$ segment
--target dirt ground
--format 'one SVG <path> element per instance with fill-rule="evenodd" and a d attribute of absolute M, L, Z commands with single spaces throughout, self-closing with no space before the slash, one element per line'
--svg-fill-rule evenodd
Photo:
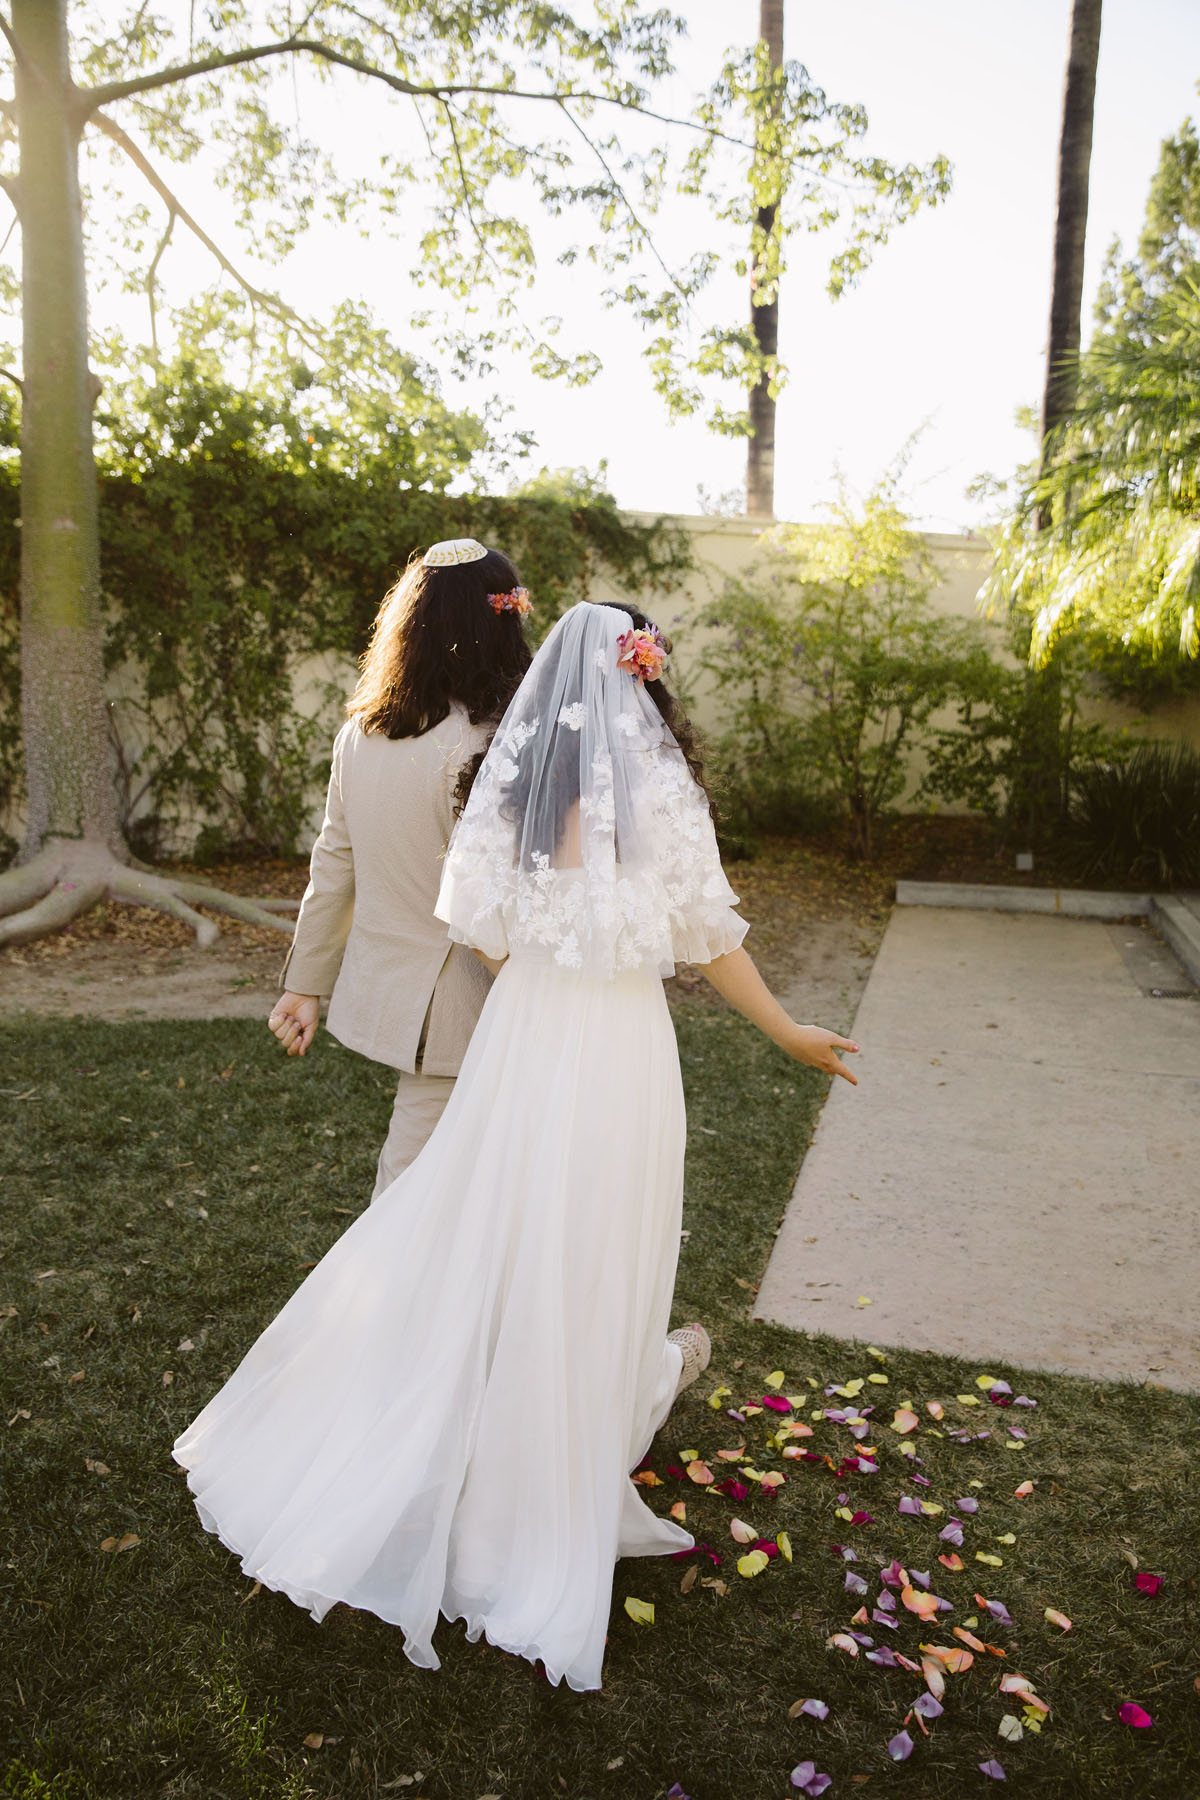
<path fill-rule="evenodd" d="M 278 976 L 289 939 L 290 919 L 281 918 L 281 931 L 262 930 L 218 917 L 222 935 L 212 949 L 199 949 L 189 931 L 167 916 L 124 905 L 103 905 L 54 938 L 0 953 L 0 1013 L 119 1019 L 265 1017 L 278 990 Z M 847 1029 L 885 924 L 891 893 L 891 875 L 883 868 L 865 870 L 835 854 L 780 840 L 769 845 L 756 859 L 730 864 L 729 874 L 752 928 L 746 943 L 775 991 L 798 1018 Z M 293 859 L 241 863 L 193 872 L 227 889 L 259 898 L 300 899 L 308 876 L 304 859 Z M 684 969 L 667 987 L 673 999 L 700 1004 L 716 998 L 695 969 Z"/>

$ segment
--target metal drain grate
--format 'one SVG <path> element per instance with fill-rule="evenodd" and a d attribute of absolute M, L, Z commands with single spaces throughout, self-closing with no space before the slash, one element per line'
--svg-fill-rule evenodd
<path fill-rule="evenodd" d="M 1148 997 L 1159 999 L 1175 1000 L 1200 998 L 1200 989 L 1195 988 L 1173 989 L 1151 988 L 1148 992 Z"/>

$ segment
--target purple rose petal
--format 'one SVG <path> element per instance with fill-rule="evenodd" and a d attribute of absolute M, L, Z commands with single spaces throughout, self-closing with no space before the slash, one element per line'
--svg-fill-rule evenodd
<path fill-rule="evenodd" d="M 799 1713 L 823 1721 L 828 1717 L 829 1711 L 828 1704 L 819 1699 L 809 1698 L 802 1703 L 799 1709 Z"/>
<path fill-rule="evenodd" d="M 898 1505 L 898 1511 L 901 1515 L 914 1516 L 921 1516 L 922 1510 L 920 1501 L 916 1496 L 905 1495 L 900 1498 Z"/>
<path fill-rule="evenodd" d="M 871 1647 L 874 1641 L 872 1637 L 860 1631 L 854 1630 L 848 1630 L 848 1635 L 851 1637 L 863 1647 Z"/>
<path fill-rule="evenodd" d="M 958 1547 L 962 1546 L 964 1539 L 963 1528 L 960 1521 L 952 1518 L 939 1533 L 939 1539 Z"/>
<path fill-rule="evenodd" d="M 866 1652 L 866 1659 L 879 1666 L 890 1667 L 898 1666 L 896 1656 L 889 1646 L 882 1645 Z"/>
<path fill-rule="evenodd" d="M 891 1612 L 895 1612 L 896 1602 L 895 1595 L 891 1592 L 885 1591 L 880 1594 L 876 1603 L 879 1608 L 885 1611 Z"/>
<path fill-rule="evenodd" d="M 891 1563 L 880 1569 L 880 1578 L 887 1586 L 898 1589 L 904 1585 L 906 1577 L 904 1569 L 897 1559 L 893 1559 Z"/>
<path fill-rule="evenodd" d="M 1006 1781 L 1005 1771 L 998 1761 L 991 1759 L 977 1765 L 981 1773 L 993 1780 Z"/>
<path fill-rule="evenodd" d="M 1028 1433 L 1025 1429 L 1018 1426 L 1010 1425 L 1007 1428 L 1009 1435 L 1015 1439 L 1024 1441 L 1028 1439 Z"/>
<path fill-rule="evenodd" d="M 887 1749 L 889 1756 L 895 1761 L 899 1762 L 906 1761 L 911 1755 L 915 1746 L 912 1738 L 906 1730 L 902 1730 L 888 1741 Z"/>
<path fill-rule="evenodd" d="M 1017 1395 L 1013 1401 L 1013 1405 L 1029 1408 L 1034 1408 L 1038 1405 L 1037 1401 L 1024 1395 Z"/>
<path fill-rule="evenodd" d="M 1013 1621 L 1006 1606 L 1003 1602 L 988 1600 L 983 1603 L 991 1616 L 999 1622 L 1008 1626 L 1013 1626 Z"/>
<path fill-rule="evenodd" d="M 944 1710 L 942 1705 L 932 1693 L 925 1691 L 913 1702 L 913 1711 L 926 1720 L 933 1720 L 941 1716 Z"/>
<path fill-rule="evenodd" d="M 910 1573 L 910 1579 L 912 1583 L 928 1591 L 930 1586 L 930 1573 L 913 1570 Z"/>
<path fill-rule="evenodd" d="M 954 1504 L 957 1510 L 969 1515 L 975 1514 L 978 1510 L 979 1504 L 977 1498 L 967 1496 L 955 1500 Z"/>
<path fill-rule="evenodd" d="M 847 1570 L 845 1575 L 844 1584 L 845 1591 L 858 1595 L 866 1594 L 868 1587 L 866 1580 L 852 1570 Z"/>
<path fill-rule="evenodd" d="M 898 1628 L 898 1620 L 894 1615 L 880 1611 L 878 1607 L 873 1607 L 871 1617 L 875 1623 L 894 1630 Z"/>

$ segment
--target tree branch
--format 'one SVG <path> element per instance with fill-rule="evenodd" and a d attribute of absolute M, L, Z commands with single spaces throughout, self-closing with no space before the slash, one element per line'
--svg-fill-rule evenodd
<path fill-rule="evenodd" d="M 276 42 L 218 54 L 130 79 L 77 90 L 76 110 L 82 122 L 100 107 L 158 88 L 227 68 L 282 55 L 308 54 L 377 80 L 406 96 L 444 101 L 461 95 L 557 102 L 578 101 L 614 106 L 653 121 L 698 132 L 705 136 L 753 152 L 754 144 L 696 121 L 654 111 L 634 101 L 588 90 L 526 90 L 503 85 L 474 83 L 413 83 L 360 58 L 349 56 L 320 41 L 295 37 Z"/>
<path fill-rule="evenodd" d="M 7 41 L 16 62 L 23 62 L 23 56 L 8 20 L 4 15 L 0 12 L 0 31 Z"/>
<path fill-rule="evenodd" d="M 168 208 L 198 239 L 209 250 L 220 266 L 247 295 L 253 304 L 260 306 L 294 329 L 303 342 L 324 355 L 323 348 L 313 328 L 278 296 L 258 288 L 243 275 L 195 219 L 165 182 L 140 149 L 118 125 L 102 113 L 94 113 L 89 121 L 124 151 Z"/>
<path fill-rule="evenodd" d="M 24 397 L 24 384 L 22 379 L 14 372 L 4 367 L 0 367 L 0 376 L 11 381 Z"/>

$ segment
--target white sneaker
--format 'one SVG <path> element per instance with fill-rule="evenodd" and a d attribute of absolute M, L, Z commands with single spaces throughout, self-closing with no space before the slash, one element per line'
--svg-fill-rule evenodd
<path fill-rule="evenodd" d="M 679 1345 L 683 1358 L 683 1366 L 676 1390 L 676 1397 L 696 1381 L 709 1364 L 711 1357 L 711 1341 L 704 1327 L 698 1323 L 693 1323 L 669 1333 L 667 1341 Z"/>

